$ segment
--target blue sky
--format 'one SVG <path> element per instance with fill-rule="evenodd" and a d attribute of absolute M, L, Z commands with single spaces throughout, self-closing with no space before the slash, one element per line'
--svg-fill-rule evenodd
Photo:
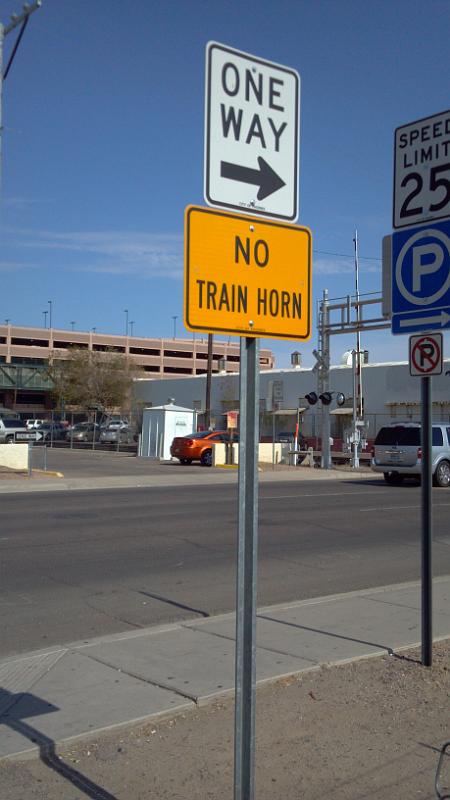
<path fill-rule="evenodd" d="M 4 87 L 0 273 L 0 318 L 24 325 L 41 325 L 51 299 L 54 327 L 81 329 L 123 334 L 127 308 L 135 335 L 172 337 L 175 314 L 177 336 L 192 336 L 183 329 L 183 213 L 188 203 L 203 205 L 203 152 L 205 45 L 213 40 L 296 69 L 301 75 L 300 222 L 313 230 L 313 301 L 328 287 L 331 299 L 354 292 L 353 235 L 358 228 L 361 293 L 381 291 L 381 238 L 392 231 L 393 144 L 395 127 L 449 109 L 450 0 L 343 0 L 201 1 L 43 0 L 42 8 L 33 14 Z M 407 358 L 407 337 L 385 333 L 366 333 L 361 340 L 373 361 Z M 293 349 L 302 352 L 305 365 L 312 365 L 317 329 L 308 343 L 261 340 L 275 352 L 277 367 L 288 366 Z M 332 336 L 332 360 L 337 363 L 343 350 L 354 346 L 354 337 Z M 22 7 L 20 1 L 3 0 L 0 13 L 3 24 Z M 5 41 L 5 62 L 15 38 L 11 33 Z"/>

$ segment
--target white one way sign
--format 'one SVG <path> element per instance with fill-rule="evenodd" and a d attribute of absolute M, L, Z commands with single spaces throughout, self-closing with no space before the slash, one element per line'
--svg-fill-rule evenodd
<path fill-rule="evenodd" d="M 296 71 L 210 41 L 207 46 L 205 136 L 205 201 L 211 205 L 240 210 L 248 213 L 294 221 L 298 215 L 299 131 L 299 97 L 300 77 Z"/>

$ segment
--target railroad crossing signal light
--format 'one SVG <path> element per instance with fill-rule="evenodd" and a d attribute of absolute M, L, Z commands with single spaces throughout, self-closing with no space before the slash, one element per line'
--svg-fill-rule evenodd
<path fill-rule="evenodd" d="M 345 395 L 341 392 L 331 392 L 325 391 L 319 395 L 315 392 L 311 392 L 305 395 L 305 398 L 310 405 L 314 405 L 320 400 L 323 406 L 328 406 L 332 403 L 333 394 L 336 394 L 336 402 L 338 406 L 344 405 L 345 401 Z"/>
<path fill-rule="evenodd" d="M 318 395 L 314 392 L 310 392 L 310 393 L 305 395 L 305 398 L 310 405 L 314 405 L 317 403 L 318 399 Z"/>

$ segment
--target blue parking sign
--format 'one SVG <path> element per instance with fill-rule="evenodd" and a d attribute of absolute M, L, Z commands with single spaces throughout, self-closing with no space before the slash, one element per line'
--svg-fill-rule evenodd
<path fill-rule="evenodd" d="M 450 327 L 450 219 L 443 222 L 435 223 L 394 233 L 392 237 L 392 334 L 403 334 L 426 330 L 442 330 Z"/>

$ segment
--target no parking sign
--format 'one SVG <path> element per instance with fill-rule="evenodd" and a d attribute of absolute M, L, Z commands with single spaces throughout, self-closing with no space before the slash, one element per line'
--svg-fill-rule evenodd
<path fill-rule="evenodd" d="M 426 334 L 411 336 L 409 340 L 409 354 L 410 376 L 426 376 L 442 374 L 443 358 L 443 337 L 441 333 Z"/>

